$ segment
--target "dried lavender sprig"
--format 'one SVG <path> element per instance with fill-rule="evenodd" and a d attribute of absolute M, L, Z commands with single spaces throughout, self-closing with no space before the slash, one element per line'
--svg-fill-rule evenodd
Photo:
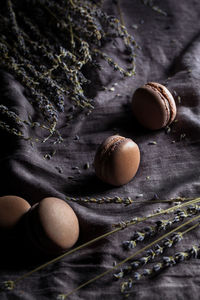
<path fill-rule="evenodd" d="M 71 100 L 73 100 L 75 104 L 83 108 L 88 107 L 93 109 L 92 101 L 84 96 L 82 85 L 88 82 L 88 81 L 84 76 L 79 70 L 82 67 L 83 63 L 79 61 L 70 67 L 68 64 L 68 59 L 65 63 L 65 57 L 74 59 L 75 56 L 64 48 L 60 46 L 60 54 L 56 55 L 48 51 L 44 45 L 39 45 L 33 41 L 29 41 L 30 43 L 35 45 L 35 48 L 39 49 L 42 53 L 44 55 L 50 59 L 53 63 L 52 67 L 48 70 L 43 73 L 43 74 L 39 72 L 32 69 L 31 72 L 34 76 L 38 76 L 39 81 L 45 86 L 43 87 L 49 86 L 52 93 L 51 97 L 55 103 L 58 107 L 60 111 L 64 111 L 64 98 L 62 94 L 71 95 Z M 54 71 L 58 69 L 62 70 L 66 82 L 70 83 L 71 87 L 64 84 L 59 84 L 54 80 L 50 77 Z M 30 64 L 25 65 L 30 69 Z M 75 66 L 77 69 L 76 71 Z"/>
<path fill-rule="evenodd" d="M 13 121 L 18 125 L 21 126 L 24 122 L 24 124 L 28 124 L 29 126 L 29 122 L 25 120 L 20 119 L 20 118 L 15 112 L 10 110 L 4 105 L 0 104 L 0 114 L 5 115 Z"/>
<path fill-rule="evenodd" d="M 69 80 L 72 86 L 72 93 L 68 94 L 71 96 L 71 100 L 74 101 L 75 104 L 83 108 L 88 107 L 86 108 L 92 109 L 93 107 L 94 106 L 90 103 L 91 101 L 91 99 L 87 99 L 84 94 L 82 87 L 79 81 L 79 76 L 77 75 L 77 71 L 74 69 L 70 71 L 68 69 L 67 65 L 64 63 L 63 62 L 64 67 L 70 74 L 71 75 L 67 77 Z M 83 55 L 83 61 L 85 65 L 91 58 L 90 54 L 89 45 L 84 41 L 80 38 L 75 35 L 73 36 L 76 37 L 80 43 L 80 47 L 79 52 L 80 53 Z M 61 22 L 60 21 L 52 11 L 47 8 L 49 7 L 45 7 L 50 14 L 54 17 L 56 18 L 57 22 Z M 64 30 L 65 29 L 68 27 L 64 26 Z"/>
<path fill-rule="evenodd" d="M 167 249 L 172 247 L 176 243 L 181 241 L 185 232 L 184 233 L 180 232 L 176 232 L 172 234 L 170 238 L 165 238 L 162 243 L 161 245 L 158 244 L 157 243 L 153 249 L 149 249 L 144 256 L 143 256 L 135 261 L 131 262 L 130 265 L 124 267 L 118 272 L 113 275 L 115 279 L 118 279 L 123 277 L 132 272 L 132 271 L 137 269 L 144 265 L 145 265 L 150 262 L 156 257 L 162 254 Z M 193 225 L 192 228 L 193 230 Z"/>
<path fill-rule="evenodd" d="M 91 60 L 90 52 L 89 48 L 89 44 L 84 40 L 80 37 L 74 34 L 74 36 L 76 39 L 76 40 L 80 42 L 79 53 L 80 55 L 81 53 L 81 60 L 83 64 L 85 64 L 89 61 Z M 64 20 L 60 20 L 52 10 L 46 5 L 47 6 L 43 6 L 46 11 L 58 22 L 60 31 L 63 31 L 64 34 L 71 30 L 69 29 L 67 24 Z M 44 4 L 48 4 L 51 2 L 49 1 L 48 1 Z"/>
<path fill-rule="evenodd" d="M 4 130 L 9 133 L 16 136 L 20 137 L 25 138 L 25 137 L 22 132 L 23 131 L 21 131 L 17 129 L 12 127 L 6 123 L 2 121 L 0 121 L 0 129 Z"/>
<path fill-rule="evenodd" d="M 6 117 L 16 124 L 21 127 L 23 125 L 28 125 L 33 128 L 34 127 L 38 127 L 43 128 L 48 130 L 48 128 L 38 122 L 30 122 L 26 120 L 21 119 L 14 111 L 12 111 L 5 106 L 1 104 L 0 107 L 0 114 L 5 115 L 6 115 Z M 25 137 L 21 130 L 12 127 L 5 122 L 1 120 L 0 123 L 0 128 L 14 135 L 19 136 L 24 139 L 28 140 L 29 139 L 34 139 L 31 137 Z"/>
<path fill-rule="evenodd" d="M 99 41 L 100 39 L 101 41 L 101 34 L 102 34 L 98 27 L 97 23 L 96 25 L 95 17 L 94 19 L 91 13 L 91 9 L 89 13 L 89 11 L 86 6 L 80 5 L 80 3 L 76 3 L 76 1 L 74 1 L 73 4 L 73 10 L 69 11 L 72 13 L 74 13 L 75 18 L 74 18 L 76 21 L 76 16 L 80 17 L 81 18 L 83 23 L 87 24 L 87 26 L 91 29 L 92 35 L 90 36 L 94 36 L 95 40 Z M 71 4 L 70 0 L 69 3 Z"/>
<path fill-rule="evenodd" d="M 129 43 L 125 42 L 125 45 L 130 48 L 134 51 L 134 47 L 129 46 L 131 45 L 131 44 L 135 46 L 136 45 L 135 41 L 128 33 L 124 25 L 121 25 L 118 19 L 112 17 L 110 20 L 107 16 L 107 19 L 106 19 L 109 25 L 112 26 L 117 24 L 117 28 L 118 32 L 120 32 L 122 37 L 125 38 L 130 41 Z M 131 76 L 135 74 L 135 64 L 133 70 L 129 72 L 126 72 L 114 62 L 111 58 L 109 60 L 109 58 L 106 54 L 102 53 L 101 57 L 105 59 L 113 66 L 115 70 L 119 70 L 120 72 L 126 76 Z M 106 15 L 104 12 L 103 16 L 105 17 Z M 75 34 L 74 36 L 77 38 L 77 37 Z M 135 54 L 132 56 L 135 57 Z M 66 25 L 65 28 L 66 30 Z M 57 21 L 59 21 L 58 19 Z M 96 50 L 98 50 L 97 48 Z M 91 52 L 91 49 L 90 50 Z M 133 62 L 133 59 L 132 60 Z"/>
<path fill-rule="evenodd" d="M 124 35 L 123 40 L 124 38 L 124 43 L 126 47 L 126 51 L 129 55 L 129 62 L 132 63 L 132 67 L 130 72 L 126 72 L 128 73 L 124 76 L 131 76 L 135 74 L 135 66 L 136 68 L 135 61 L 135 57 L 136 57 L 135 53 L 134 49 L 135 51 L 136 44 L 134 40 L 128 33 L 126 29 L 126 28 L 125 24 L 121 7 L 120 2 L 120 0 L 117 0 L 117 7 L 120 18 L 120 21 L 122 25 L 121 28 Z"/>
<path fill-rule="evenodd" d="M 13 32 L 20 46 L 20 47 L 24 54 L 28 53 L 27 52 L 26 49 L 25 42 L 21 33 L 21 31 L 18 26 L 15 13 L 13 9 L 12 3 L 11 0 L 8 0 L 6 1 L 7 5 L 8 13 L 10 21 L 11 21 L 12 29 Z"/>
<path fill-rule="evenodd" d="M 113 224 L 113 227 L 120 227 L 122 222 L 125 225 L 123 226 L 128 226 L 137 220 L 137 222 L 142 222 L 157 216 L 164 214 L 168 214 L 180 208 L 185 207 L 189 205 L 193 205 L 199 202 L 200 202 L 200 198 L 198 197 L 196 198 L 181 204 L 179 204 L 165 210 L 162 210 L 158 212 L 151 214 L 145 217 L 135 217 L 129 220 L 126 220 L 116 224 Z"/>
<path fill-rule="evenodd" d="M 91 100 L 86 98 L 83 92 L 83 90 L 79 81 L 79 78 L 75 69 L 69 69 L 67 65 L 63 62 L 62 64 L 64 69 L 68 72 L 64 74 L 67 75 L 67 79 L 68 79 L 72 86 L 72 93 L 69 93 L 70 97 L 71 95 L 71 100 L 74 101 L 75 104 L 83 108 L 87 107 L 91 109 L 92 107 L 93 109 L 93 105 L 90 104 Z M 87 43 L 79 38 L 77 39 L 80 41 L 81 45 L 79 52 L 84 54 L 88 56 L 89 51 L 87 48 Z M 61 22 L 60 21 L 54 13 L 46 7 L 45 8 L 52 16 L 56 18 L 57 22 Z M 90 59 L 90 56 L 89 56 L 86 62 L 85 63 Z M 63 28 L 66 29 L 66 26 Z"/>
<path fill-rule="evenodd" d="M 130 256 L 120 262 L 116 265 L 110 269 L 85 282 L 76 288 L 72 290 L 66 294 L 62 294 L 64 300 L 65 299 L 69 297 L 69 296 L 82 288 L 95 281 L 103 277 L 108 274 L 117 269 L 122 265 L 133 258 L 134 257 L 153 246 L 155 244 L 156 244 L 161 240 L 165 238 L 176 231 L 178 231 L 183 227 L 200 218 L 200 216 L 196 216 L 191 220 L 189 220 L 183 224 L 174 229 L 160 237 L 146 246 L 136 252 Z M 189 231 L 190 229 L 189 229 L 185 231 L 185 233 Z M 194 225 L 193 228 L 197 226 L 197 224 Z M 198 224 L 199 226 L 199 223 Z"/>
<path fill-rule="evenodd" d="M 160 8 L 158 6 L 154 5 L 154 0 L 141 0 L 143 3 L 144 4 L 149 6 L 155 11 L 165 16 L 167 16 L 167 13 Z"/>
<path fill-rule="evenodd" d="M 42 125 L 39 127 L 47 129 L 51 130 L 49 131 L 53 133 L 57 122 L 57 116 L 56 112 L 52 110 L 52 106 L 44 95 L 38 93 L 38 92 L 32 87 L 38 83 L 27 77 L 25 71 L 22 67 L 21 70 L 16 60 L 12 57 L 8 56 L 8 50 L 5 44 L 0 43 L 0 47 L 1 51 L 0 54 L 4 57 L 4 61 L 8 61 L 10 67 L 6 66 L 7 69 L 12 73 L 19 79 L 28 86 L 29 86 L 29 92 L 35 97 L 32 99 L 36 100 L 41 111 L 43 111 L 48 117 L 52 118 L 53 122 L 53 124 L 51 128 Z M 16 129 L 15 131 L 7 129 L 11 126 L 8 125 L 4 128 L 10 133 L 12 133 L 16 135 Z M 20 131 L 19 136 L 23 136 Z"/>
<path fill-rule="evenodd" d="M 194 206 L 190 206 L 185 209 L 178 209 L 174 212 L 176 215 L 174 218 L 170 219 L 166 219 L 155 221 L 155 225 L 149 226 L 144 228 L 143 230 L 135 232 L 135 233 L 131 239 L 132 240 L 127 240 L 122 243 L 123 247 L 127 250 L 135 248 L 138 242 L 144 241 L 145 239 L 153 236 L 159 232 L 167 229 L 173 225 L 174 224 L 184 220 L 186 218 L 191 217 L 196 214 L 200 212 L 200 206 L 198 205 L 192 205 Z"/>
<path fill-rule="evenodd" d="M 92 197 L 80 198 L 70 197 L 66 197 L 66 200 L 69 201 L 77 202 L 82 203 L 87 203 L 104 204 L 114 203 L 119 204 L 125 204 L 126 206 L 132 204 L 133 202 L 133 200 L 132 199 L 128 197 L 126 198 L 122 198 L 118 196 L 114 196 L 116 197 L 104 197 L 98 198 Z"/>
<path fill-rule="evenodd" d="M 129 77 L 133 76 L 134 74 L 135 76 L 135 64 L 134 67 L 131 71 L 127 71 L 125 70 L 121 67 L 109 56 L 105 53 L 101 51 L 98 49 L 93 49 L 94 54 L 96 54 L 100 55 L 100 57 L 104 59 L 113 69 L 113 70 L 118 71 L 123 75 Z"/>
<path fill-rule="evenodd" d="M 55 102 L 60 111 L 64 111 L 64 98 L 63 94 L 65 94 L 65 90 L 60 86 L 58 85 L 56 81 L 49 77 L 50 76 L 44 75 L 36 69 L 36 68 L 32 63 L 32 62 L 25 58 L 20 55 L 15 48 L 9 47 L 10 53 L 11 54 L 15 54 L 12 56 L 15 56 L 18 60 L 19 64 L 23 66 L 25 70 L 26 70 L 31 74 L 35 81 L 35 85 L 37 85 L 37 89 L 41 88 L 39 89 L 45 93 L 45 89 L 48 87 L 52 102 Z"/>
<path fill-rule="evenodd" d="M 19 14 L 24 23 L 30 31 L 30 35 L 32 34 L 35 38 L 36 41 L 32 40 L 23 30 L 23 34 L 25 35 L 25 39 L 31 44 L 34 51 L 37 52 L 42 55 L 48 59 L 50 63 L 55 64 L 56 58 L 56 53 L 54 56 L 54 51 L 55 51 L 54 47 L 49 41 L 40 31 L 36 24 L 33 24 L 31 20 L 26 16 L 25 17 L 23 13 Z M 60 51 L 59 58 L 61 58 L 61 56 L 67 57 L 69 59 L 74 63 L 76 62 L 76 57 L 69 51 L 60 46 L 60 49 L 65 49 Z"/>
<path fill-rule="evenodd" d="M 29 77 L 26 73 L 26 72 L 16 61 L 14 57 L 9 56 L 8 51 L 8 49 L 5 44 L 0 43 L 0 49 L 2 50 L 0 53 L 3 57 L 5 59 L 3 60 L 8 62 L 8 65 L 5 66 L 8 70 L 9 71 L 15 75 L 19 80 L 27 86 L 29 87 L 29 91 L 39 108 L 47 118 L 47 119 L 52 120 L 52 124 L 50 128 L 49 127 L 50 133 L 54 133 L 55 131 L 56 126 L 58 117 L 57 112 L 50 101 L 49 101 L 47 97 L 38 92 L 35 88 L 37 86 L 37 82 L 36 82 L 30 78 Z"/>
<path fill-rule="evenodd" d="M 37 41 L 40 41 L 40 43 L 37 42 L 32 40 L 26 35 L 26 38 L 28 42 L 32 45 L 34 51 L 38 51 L 41 55 L 43 55 L 49 59 L 49 60 L 52 64 L 52 66 L 47 72 L 49 75 L 55 70 L 59 67 L 61 67 L 62 60 L 64 60 L 69 66 L 72 65 L 78 69 L 76 70 L 80 70 L 84 64 L 84 62 L 80 60 L 77 56 L 62 46 L 59 47 L 59 54 L 54 54 L 55 50 L 47 38 L 43 36 L 39 29 L 36 25 L 32 23 L 30 19 L 22 14 L 20 14 L 23 19 L 24 22 L 35 36 Z M 81 72 L 78 73 L 80 79 L 84 79 L 83 83 L 84 83 L 88 82 Z M 88 59 L 91 59 L 89 55 Z M 25 34 L 24 31 L 23 34 Z"/>
<path fill-rule="evenodd" d="M 14 282 L 12 280 L 8 280 L 3 282 L 0 284 L 0 291 L 2 291 L 6 290 L 7 291 L 15 289 L 14 288 Z"/>
<path fill-rule="evenodd" d="M 145 201 L 140 200 L 138 201 L 131 197 L 130 196 L 126 197 L 115 196 L 113 197 L 100 197 L 102 198 L 88 197 L 83 198 L 75 197 L 71 197 L 67 196 L 66 199 L 67 200 L 68 200 L 81 203 L 95 203 L 99 204 L 108 203 L 106 204 L 113 203 L 121 204 L 123 203 L 127 205 L 131 204 L 135 204 L 148 203 L 146 204 L 154 203 L 152 204 L 159 203 L 171 203 L 175 202 L 175 203 L 188 201 L 194 199 L 192 198 L 185 198 L 181 197 L 173 198 L 168 200 L 164 199 L 166 200 L 144 200 Z M 121 222 L 117 224 L 114 224 L 114 226 L 118 226 L 122 223 Z"/>
<path fill-rule="evenodd" d="M 134 284 L 134 280 L 139 280 L 145 277 L 150 276 L 162 271 L 164 269 L 168 267 L 172 267 L 179 263 L 192 258 L 198 258 L 200 254 L 200 245 L 193 245 L 190 249 L 183 251 L 178 252 L 171 256 L 163 256 L 162 261 L 157 263 L 151 268 L 144 269 L 142 273 L 135 272 L 133 276 L 133 278 L 134 279 L 130 278 L 126 281 L 121 282 L 121 293 L 129 293 L 132 289 Z"/>

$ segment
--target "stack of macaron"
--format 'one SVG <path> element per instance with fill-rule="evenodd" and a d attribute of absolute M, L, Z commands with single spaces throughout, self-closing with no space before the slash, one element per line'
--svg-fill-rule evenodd
<path fill-rule="evenodd" d="M 5 238 L 9 238 L 17 234 L 25 237 L 35 249 L 44 254 L 51 255 L 57 255 L 67 250 L 73 246 L 78 239 L 79 233 L 79 224 L 77 216 L 71 207 L 63 200 L 53 197 L 45 198 L 31 207 L 25 199 L 15 196 L 4 196 L 0 198 L 0 234 Z M 23 218 L 23 226 L 19 226 L 19 225 Z"/>
<path fill-rule="evenodd" d="M 104 140 L 97 150 L 94 160 L 94 166 L 97 177 L 107 183 L 115 186 L 119 186 L 128 183 L 135 175 L 138 169 L 140 161 L 140 151 L 138 145 L 130 139 L 117 135 L 108 137 Z M 177 110 L 176 109 L 176 105 L 173 97 L 169 90 L 164 86 L 158 83 L 152 82 L 148 82 L 148 83 L 139 88 L 134 92 L 131 105 L 132 105 L 132 111 L 134 116 L 143 127 L 151 130 L 155 130 L 163 128 L 171 124 L 175 118 Z"/>

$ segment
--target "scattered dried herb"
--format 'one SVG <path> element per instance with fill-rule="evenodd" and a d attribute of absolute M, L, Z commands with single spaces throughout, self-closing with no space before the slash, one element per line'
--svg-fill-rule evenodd
<path fill-rule="evenodd" d="M 155 0 L 141 0 L 143 3 L 144 4 L 151 7 L 153 10 L 165 16 L 167 16 L 167 13 L 160 8 L 158 6 L 154 5 Z"/>

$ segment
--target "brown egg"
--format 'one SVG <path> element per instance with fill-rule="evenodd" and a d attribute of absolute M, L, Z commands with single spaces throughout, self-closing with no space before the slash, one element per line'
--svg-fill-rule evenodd
<path fill-rule="evenodd" d="M 3 230 L 10 230 L 14 228 L 17 224 L 21 218 L 30 208 L 31 207 L 29 203 L 25 200 L 24 199 L 17 196 L 7 195 L 9 196 L 6 196 L 0 197 L 0 229 Z"/>
<path fill-rule="evenodd" d="M 60 199 L 52 197 L 48 197 L 43 199 L 38 203 L 33 206 L 29 212 L 26 217 L 26 228 L 27 236 L 36 247 L 40 249 L 43 253 L 52 254 L 58 254 L 63 252 L 69 249 L 75 244 L 78 239 L 79 233 L 79 224 L 78 219 L 72 208 L 64 201 Z"/>
<path fill-rule="evenodd" d="M 135 175 L 138 169 L 140 161 L 140 151 L 138 146 L 133 140 L 117 135 L 113 135 L 104 140 L 97 150 L 94 161 L 94 165 L 96 174 L 101 180 L 105 182 L 115 186 L 119 186 L 128 183 Z"/>

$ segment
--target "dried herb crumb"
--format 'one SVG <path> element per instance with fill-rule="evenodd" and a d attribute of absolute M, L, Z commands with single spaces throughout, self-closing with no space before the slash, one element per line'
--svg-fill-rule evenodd
<path fill-rule="evenodd" d="M 86 170 L 90 168 L 90 165 L 88 161 L 84 166 L 85 171 Z"/>
<path fill-rule="evenodd" d="M 77 166 L 75 166 L 70 169 L 74 170 L 79 170 L 79 167 Z"/>
<path fill-rule="evenodd" d="M 61 167 L 57 166 L 55 166 L 55 168 L 61 175 L 63 172 L 63 171 Z"/>
<path fill-rule="evenodd" d="M 158 143 L 155 141 L 151 141 L 147 144 L 150 145 L 156 145 Z"/>
<path fill-rule="evenodd" d="M 110 89 L 108 90 L 112 92 L 116 90 L 115 89 L 114 87 L 110 87 L 112 88 L 108 88 Z"/>
<path fill-rule="evenodd" d="M 46 154 L 42 157 L 45 159 L 50 160 L 52 158 L 51 154 Z"/>
<path fill-rule="evenodd" d="M 171 129 L 168 125 L 165 129 L 165 133 L 168 134 L 171 132 Z"/>
<path fill-rule="evenodd" d="M 77 135 L 75 135 L 74 140 L 79 140 L 81 138 Z"/>
<path fill-rule="evenodd" d="M 137 30 L 138 29 L 138 25 L 136 24 L 134 24 L 130 26 L 132 27 L 132 28 Z"/>
<path fill-rule="evenodd" d="M 143 194 L 138 194 L 137 193 L 136 198 L 140 198 L 143 197 Z"/>
<path fill-rule="evenodd" d="M 184 133 L 183 132 L 180 136 L 180 141 L 186 138 L 186 134 Z"/>

